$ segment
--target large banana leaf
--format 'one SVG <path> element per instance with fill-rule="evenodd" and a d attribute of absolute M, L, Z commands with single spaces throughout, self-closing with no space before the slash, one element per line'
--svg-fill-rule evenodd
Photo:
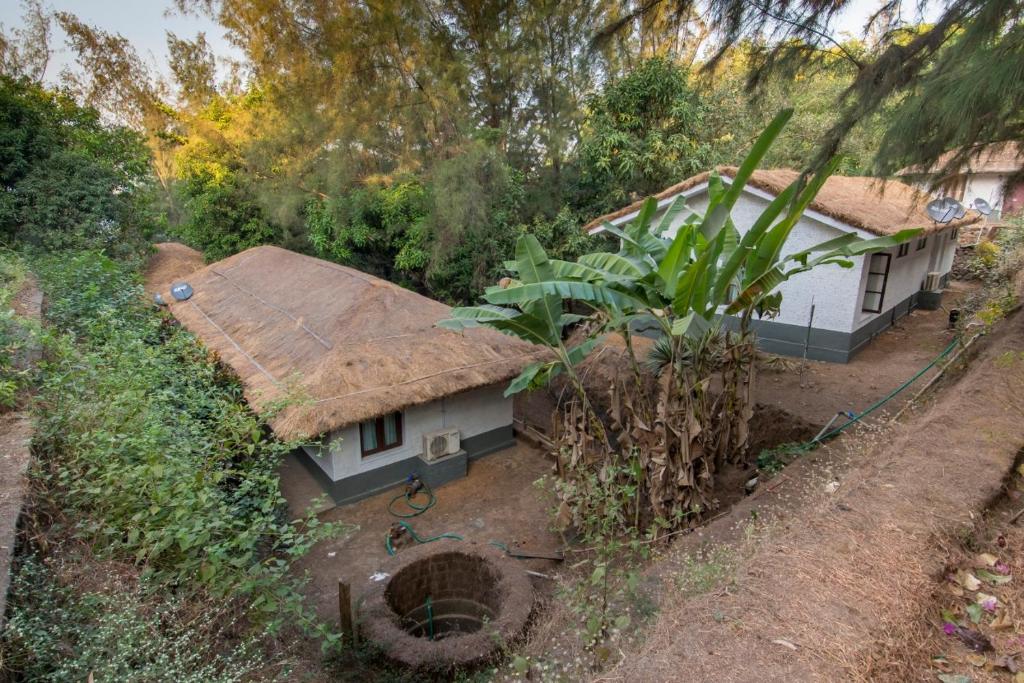
<path fill-rule="evenodd" d="M 631 278 L 576 262 L 570 262 L 552 259 L 553 279 L 560 280 L 577 280 L 594 283 L 613 282 L 628 283 Z"/>
<path fill-rule="evenodd" d="M 548 291 L 540 292 L 528 299 L 523 298 L 516 300 L 501 298 L 501 294 L 512 289 L 521 290 L 523 286 L 528 286 L 552 280 L 555 275 L 546 253 L 534 235 L 527 234 L 519 237 L 516 246 L 516 265 L 520 278 L 525 285 L 513 286 L 506 289 L 486 292 L 485 299 L 493 304 L 508 303 L 517 303 L 526 315 L 541 320 L 548 328 L 546 336 L 548 345 L 559 343 L 561 328 L 559 324 L 563 311 L 562 298 L 557 292 Z"/>
<path fill-rule="evenodd" d="M 514 309 L 483 305 L 479 306 L 453 308 L 451 312 L 452 317 L 438 322 L 438 327 L 459 331 L 478 326 L 487 326 L 536 344 L 551 346 L 558 343 L 560 331 L 558 327 L 553 328 L 546 320 Z"/>
<path fill-rule="evenodd" d="M 488 302 L 494 304 L 517 304 L 522 305 L 539 299 L 546 296 L 551 296 L 562 299 L 572 299 L 598 305 L 619 308 L 626 308 L 645 305 L 644 301 L 632 295 L 611 288 L 607 286 L 572 280 L 552 280 L 489 291 L 486 297 Z"/>
<path fill-rule="evenodd" d="M 675 221 L 684 211 L 689 210 L 685 198 L 680 195 L 675 198 L 668 207 L 660 219 L 657 226 L 653 231 L 655 235 L 661 237 L 666 231 L 670 229 Z"/>
<path fill-rule="evenodd" d="M 828 178 L 842 160 L 837 156 L 823 167 L 802 190 L 785 217 L 766 232 L 752 255 L 748 257 L 748 265 L 744 270 L 744 285 L 749 285 L 777 264 L 781 251 L 793 229 Z"/>
<path fill-rule="evenodd" d="M 627 256 L 605 252 L 596 252 L 582 256 L 576 261 L 581 265 L 607 272 L 616 276 L 625 276 L 631 278 L 641 278 L 651 271 L 651 264 L 647 261 Z"/>
<path fill-rule="evenodd" d="M 544 386 L 565 370 L 565 364 L 560 360 L 534 363 L 524 368 L 518 377 L 514 378 L 503 394 L 506 398 L 524 390 Z M 568 350 L 567 357 L 570 365 L 579 365 L 604 338 L 599 337 L 588 339 L 579 345 Z"/>
<path fill-rule="evenodd" d="M 519 274 L 522 281 L 526 283 L 534 283 L 546 281 L 552 279 L 553 273 L 546 253 L 535 236 L 528 234 L 519 237 L 516 246 L 516 270 Z"/>

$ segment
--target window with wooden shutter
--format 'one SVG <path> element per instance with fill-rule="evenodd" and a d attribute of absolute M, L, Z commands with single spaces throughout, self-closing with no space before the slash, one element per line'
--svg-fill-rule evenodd
<path fill-rule="evenodd" d="M 862 307 L 862 312 L 881 313 L 883 305 L 892 254 L 884 253 L 875 253 L 870 256 L 868 275 Z"/>

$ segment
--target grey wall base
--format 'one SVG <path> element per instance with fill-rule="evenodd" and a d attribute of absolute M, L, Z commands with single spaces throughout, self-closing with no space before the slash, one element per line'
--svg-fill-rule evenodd
<path fill-rule="evenodd" d="M 462 451 L 433 463 L 428 463 L 419 457 L 415 456 L 336 481 L 332 480 L 312 459 L 310 455 L 300 449 L 295 455 L 337 505 L 352 503 L 405 483 L 409 475 L 416 475 L 430 487 L 434 488 L 466 475 L 468 462 L 509 447 L 515 444 L 512 425 L 461 440 Z"/>
<path fill-rule="evenodd" d="M 806 343 L 806 353 L 808 359 L 840 363 L 846 363 L 875 337 L 919 305 L 917 293 L 888 309 L 852 333 L 848 333 L 812 327 L 808 335 L 807 327 L 766 320 L 753 320 L 751 326 L 758 336 L 758 345 L 764 351 L 782 356 L 803 357 Z M 657 337 L 661 332 L 654 327 L 641 325 L 635 329 L 642 334 Z M 729 329 L 737 329 L 739 322 L 736 317 L 722 317 L 723 325 Z"/>

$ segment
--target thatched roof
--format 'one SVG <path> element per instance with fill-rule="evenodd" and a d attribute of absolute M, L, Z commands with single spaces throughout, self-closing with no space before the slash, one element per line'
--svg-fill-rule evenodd
<path fill-rule="evenodd" d="M 205 263 L 202 253 L 183 244 L 172 242 L 154 244 L 155 252 L 150 258 L 144 272 L 144 279 L 146 292 L 151 295 L 158 292 L 167 290 L 173 282 L 180 280 L 203 267 Z"/>
<path fill-rule="evenodd" d="M 937 226 L 923 210 L 928 199 L 909 185 L 896 181 L 885 181 L 867 177 L 831 176 L 809 207 L 813 210 L 849 225 L 880 236 L 890 235 L 902 229 L 921 228 L 930 231 L 969 224 L 977 221 L 980 217 L 969 215 L 960 220 Z M 747 185 L 775 195 L 780 193 L 800 175 L 797 171 L 787 169 L 755 170 Z M 660 201 L 674 196 L 708 181 L 709 172 L 689 178 L 654 195 Z M 640 210 L 645 200 L 640 200 L 623 208 L 593 220 L 583 227 L 588 232 L 606 223 Z M 723 177 L 734 178 L 736 167 L 718 167 L 718 171 Z"/>
<path fill-rule="evenodd" d="M 269 413 L 269 421 L 276 433 L 284 439 L 312 437 L 354 423 L 470 389 L 507 381 L 538 356 L 537 347 L 490 330 L 474 329 L 462 334 L 433 327 L 437 321 L 449 317 L 449 307 L 381 279 L 342 266 L 272 246 L 250 249 L 205 267 L 185 278 L 195 291 L 191 299 L 179 303 L 163 291 L 174 315 L 227 363 L 241 379 L 247 400 L 259 412 L 293 397 L 280 412 Z"/>
<path fill-rule="evenodd" d="M 1024 169 L 1024 143 L 1012 142 L 1002 142 L 980 146 L 968 156 L 966 164 L 959 170 L 959 174 L 993 173 L 1002 174 L 1015 174 Z M 931 175 L 943 171 L 947 165 L 960 150 L 951 150 L 941 155 L 930 167 L 912 166 L 900 170 L 896 175 L 905 176 L 918 176 Z"/>

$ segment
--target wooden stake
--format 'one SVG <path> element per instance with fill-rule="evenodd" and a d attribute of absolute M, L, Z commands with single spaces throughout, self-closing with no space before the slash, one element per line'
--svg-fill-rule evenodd
<path fill-rule="evenodd" d="M 343 581 L 339 580 L 339 609 L 340 625 L 343 638 L 349 639 L 354 643 L 355 639 L 351 601 L 351 592 L 349 584 Z"/>

